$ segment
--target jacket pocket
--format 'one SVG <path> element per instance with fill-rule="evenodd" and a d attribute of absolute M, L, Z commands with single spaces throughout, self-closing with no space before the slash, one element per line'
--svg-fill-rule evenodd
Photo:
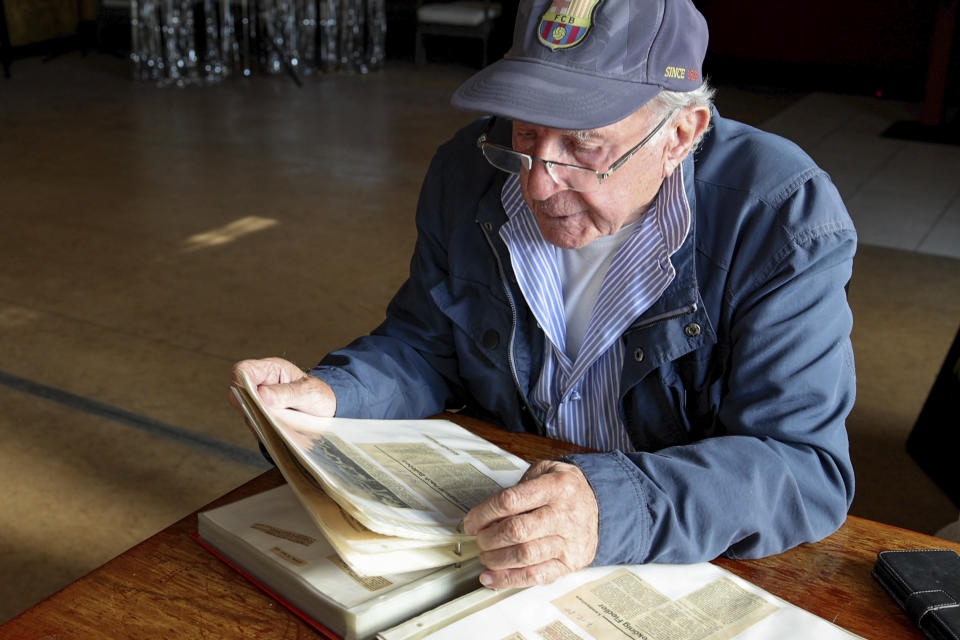
<path fill-rule="evenodd" d="M 435 285 L 430 291 L 430 295 L 440 311 L 449 319 L 454 328 L 454 343 L 460 363 L 461 374 L 474 372 L 492 365 L 509 374 L 507 354 L 512 324 L 512 316 L 508 305 L 492 294 L 488 287 L 452 276 Z"/>
<path fill-rule="evenodd" d="M 431 288 L 430 294 L 435 304 L 450 321 L 457 361 L 457 370 L 462 386 L 467 391 L 467 410 L 473 414 L 493 417 L 505 427 L 522 430 L 521 399 L 509 365 L 508 355 L 513 321 L 511 309 L 505 301 L 492 294 L 487 287 L 474 282 L 451 277 Z"/>
<path fill-rule="evenodd" d="M 673 361 L 664 363 L 632 388 L 624 399 L 625 422 L 635 445 L 639 450 L 654 451 L 670 446 L 681 445 L 715 435 L 721 435 L 722 427 L 717 420 L 722 389 L 723 356 L 719 348 L 703 348 L 691 352 Z"/>

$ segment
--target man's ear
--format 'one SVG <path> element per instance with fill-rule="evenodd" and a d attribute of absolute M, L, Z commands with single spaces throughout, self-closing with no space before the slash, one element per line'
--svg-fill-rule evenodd
<path fill-rule="evenodd" d="M 711 115 L 710 108 L 702 104 L 684 108 L 674 121 L 673 125 L 667 133 L 668 137 L 664 150 L 663 164 L 664 178 L 672 174 L 676 167 L 680 165 L 693 148 L 694 144 L 708 127 Z"/>

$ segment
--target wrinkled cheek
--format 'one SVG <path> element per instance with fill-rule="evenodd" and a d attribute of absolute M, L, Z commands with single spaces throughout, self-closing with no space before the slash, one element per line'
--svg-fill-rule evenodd
<path fill-rule="evenodd" d="M 548 242 L 562 248 L 578 248 L 588 243 L 594 237 L 585 226 L 581 215 L 566 218 L 545 220 L 538 220 L 541 233 Z"/>

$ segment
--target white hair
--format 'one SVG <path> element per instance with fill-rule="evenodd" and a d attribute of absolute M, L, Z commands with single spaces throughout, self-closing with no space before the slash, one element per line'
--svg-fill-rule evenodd
<path fill-rule="evenodd" d="M 683 108 L 694 106 L 701 106 L 712 107 L 715 90 L 705 79 L 700 87 L 691 91 L 683 92 L 663 90 L 648 103 L 655 112 L 663 116 L 673 112 L 676 117 Z M 699 144 L 703 135 L 709 128 L 709 124 L 693 144 L 694 150 Z M 669 127 L 665 127 L 661 131 L 665 130 Z"/>
<path fill-rule="evenodd" d="M 675 118 L 683 108 L 693 106 L 712 106 L 715 91 L 705 79 L 699 88 L 686 92 L 682 92 L 663 90 L 646 104 L 660 117 L 665 117 L 672 112 Z M 587 129 L 579 130 L 565 130 L 565 134 L 571 136 L 582 143 L 595 133 L 597 129 Z M 658 137 L 668 130 L 669 125 L 661 128 L 654 137 Z M 709 125 L 695 142 L 693 148 L 698 145 L 704 134 L 709 129 Z"/>
<path fill-rule="evenodd" d="M 664 114 L 674 109 L 678 109 L 690 106 L 712 106 L 715 91 L 705 79 L 704 82 L 697 88 L 693 90 L 684 92 L 663 90 L 651 100 L 650 104 L 656 108 L 659 108 Z"/>

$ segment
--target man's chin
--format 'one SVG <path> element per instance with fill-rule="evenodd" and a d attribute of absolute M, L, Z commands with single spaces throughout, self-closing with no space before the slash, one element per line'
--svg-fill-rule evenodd
<path fill-rule="evenodd" d="M 557 228 L 545 229 L 541 226 L 541 232 L 546 240 L 551 244 L 560 248 L 567 249 L 575 249 L 580 248 L 588 244 L 593 239 L 581 229 L 569 229 Z"/>
<path fill-rule="evenodd" d="M 595 238 L 592 227 L 586 223 L 586 216 L 582 214 L 575 214 L 564 216 L 552 216 L 541 213 L 535 215 L 542 235 L 549 243 L 561 248 L 568 249 L 579 248 L 588 244 Z"/>

